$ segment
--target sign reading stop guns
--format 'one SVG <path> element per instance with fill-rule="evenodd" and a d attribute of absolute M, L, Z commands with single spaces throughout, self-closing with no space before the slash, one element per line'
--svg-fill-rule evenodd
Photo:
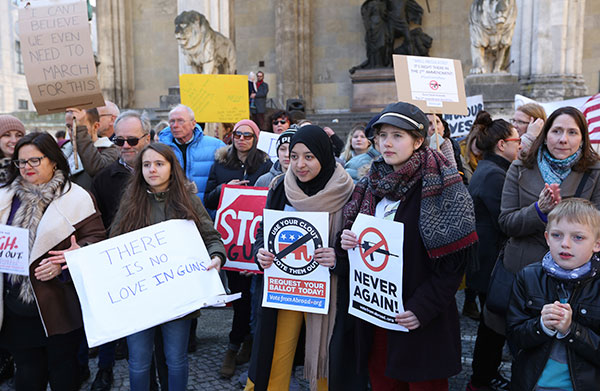
<path fill-rule="evenodd" d="M 348 313 L 380 327 L 392 330 L 408 331 L 405 327 L 398 325 L 395 321 L 395 315 L 404 311 L 402 299 L 403 255 L 404 224 L 371 216 L 359 214 L 352 227 L 352 231 L 357 235 L 359 244 L 355 249 L 348 251 L 350 266 L 350 299 Z"/>
<path fill-rule="evenodd" d="M 252 247 L 256 239 L 257 230 L 262 218 L 268 192 L 268 188 L 251 187 L 245 186 L 223 185 L 215 222 L 215 227 L 221 235 L 226 250 L 227 260 L 224 270 L 248 271 L 261 274 L 252 256 Z"/>

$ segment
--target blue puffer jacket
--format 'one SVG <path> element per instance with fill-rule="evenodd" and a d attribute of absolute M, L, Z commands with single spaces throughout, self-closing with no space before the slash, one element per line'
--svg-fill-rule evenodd
<path fill-rule="evenodd" d="M 377 159 L 381 154 L 376 150 L 372 146 L 370 149 L 365 153 L 352 157 L 349 161 L 345 163 L 344 167 L 355 183 L 368 173 L 370 167 L 373 160 Z"/>
<path fill-rule="evenodd" d="M 188 179 L 192 180 L 196 184 L 198 192 L 198 197 L 203 201 L 207 181 L 209 176 L 210 170 L 214 162 L 215 151 L 219 148 L 225 146 L 223 142 L 216 138 L 204 135 L 200 125 L 196 124 L 194 131 L 194 137 L 192 141 L 188 146 L 186 152 L 187 156 L 186 160 L 187 166 L 183 168 Z M 176 144 L 173 136 L 170 127 L 166 127 L 159 135 L 159 141 L 171 147 L 172 148 L 180 163 L 183 167 L 183 158 L 181 151 Z"/>

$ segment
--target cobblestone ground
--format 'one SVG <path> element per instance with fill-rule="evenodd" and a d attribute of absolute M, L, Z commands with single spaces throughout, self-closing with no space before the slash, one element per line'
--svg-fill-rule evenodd
<path fill-rule="evenodd" d="M 247 371 L 248 364 L 238 367 L 234 376 L 230 379 L 223 379 L 219 377 L 218 373 L 228 340 L 228 335 L 233 313 L 231 308 L 221 309 L 204 309 L 199 320 L 197 336 L 198 340 L 198 351 L 189 355 L 190 365 L 190 373 L 188 390 L 225 391 L 243 389 L 242 384 L 239 379 L 243 372 Z M 463 352 L 463 372 L 450 379 L 450 391 L 464 391 L 471 374 L 472 353 L 477 331 L 477 322 L 461 315 L 462 346 Z M 116 363 L 114 371 L 115 380 L 112 390 L 119 391 L 129 390 L 129 381 L 126 360 L 121 360 Z M 89 364 L 92 375 L 89 381 L 84 384 L 81 390 L 89 390 L 96 371 L 96 359 L 92 359 Z M 307 382 L 301 379 L 302 369 L 298 368 L 295 376 L 299 379 L 297 390 L 308 390 Z M 505 377 L 510 378 L 510 361 L 507 354 L 505 354 L 502 370 Z M 0 391 L 15 390 L 9 381 L 0 386 Z M 463 292 L 457 293 L 458 308 L 462 310 Z"/>

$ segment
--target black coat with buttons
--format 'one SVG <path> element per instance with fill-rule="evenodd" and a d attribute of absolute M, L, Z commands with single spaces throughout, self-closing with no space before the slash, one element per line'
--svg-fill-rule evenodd
<path fill-rule="evenodd" d="M 559 286 L 561 281 L 546 274 L 539 262 L 528 266 L 518 273 L 514 284 L 507 315 L 507 338 L 516 347 L 518 351 L 512 370 L 511 389 L 520 391 L 533 390 L 544 369 L 556 338 L 548 335 L 541 329 L 541 310 L 544 305 L 559 300 Z M 573 312 L 570 330 L 564 340 L 567 351 L 568 363 L 574 390 L 582 391 L 597 390 L 600 384 L 600 276 L 597 272 L 593 277 L 571 284 L 567 290 L 571 291 L 569 302 Z"/>

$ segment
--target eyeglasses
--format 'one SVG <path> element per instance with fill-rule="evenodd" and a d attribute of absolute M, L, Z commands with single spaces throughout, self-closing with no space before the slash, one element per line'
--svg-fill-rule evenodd
<path fill-rule="evenodd" d="M 240 138 L 247 139 L 251 139 L 254 137 L 254 133 L 250 132 L 244 132 L 236 131 L 233 133 L 233 137 L 236 139 L 242 139 Z"/>
<path fill-rule="evenodd" d="M 510 120 L 510 123 L 515 126 L 519 125 L 521 126 L 525 126 L 529 125 L 529 122 L 527 122 L 519 120 L 513 118 L 513 119 Z"/>
<path fill-rule="evenodd" d="M 169 120 L 168 122 L 170 126 L 175 125 L 173 124 L 181 125 L 189 120 L 179 119 L 171 119 L 173 120 Z"/>
<path fill-rule="evenodd" d="M 17 160 L 13 160 L 13 163 L 16 167 L 20 169 L 25 168 L 28 163 L 31 167 L 36 167 L 40 165 L 42 160 L 42 159 L 46 158 L 46 156 L 42 156 L 40 157 L 33 157 L 25 160 L 21 159 Z"/>
<path fill-rule="evenodd" d="M 275 120 L 271 123 L 274 125 L 283 125 L 287 123 L 289 121 L 285 120 Z"/>
<path fill-rule="evenodd" d="M 108 114 L 100 114 L 99 117 L 109 116 L 111 117 L 114 115 L 112 114 L 106 113 Z"/>
<path fill-rule="evenodd" d="M 519 138 L 510 138 L 508 139 L 504 139 L 505 142 L 513 141 L 518 142 L 519 146 L 521 143 L 521 139 Z"/>
<path fill-rule="evenodd" d="M 138 138 L 134 137 L 126 137 L 128 138 L 116 137 L 113 141 L 113 143 L 118 146 L 121 147 L 127 142 L 129 146 L 135 146 L 139 143 L 139 139 L 140 140 L 147 136 L 149 134 L 144 134 L 144 135 Z"/>

